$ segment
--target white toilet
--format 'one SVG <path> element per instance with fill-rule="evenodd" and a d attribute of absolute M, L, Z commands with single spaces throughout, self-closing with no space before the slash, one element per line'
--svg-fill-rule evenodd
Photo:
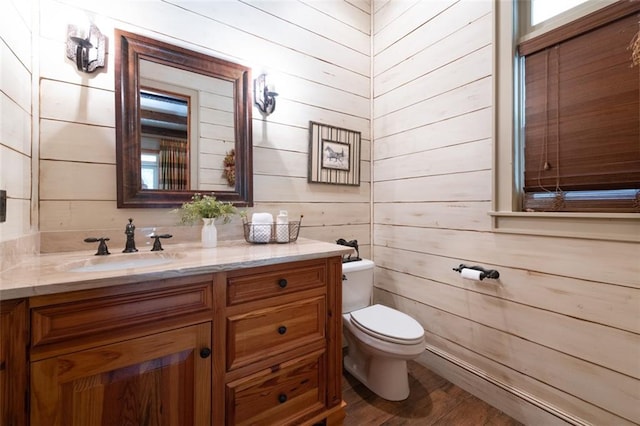
<path fill-rule="evenodd" d="M 344 368 L 371 390 L 384 399 L 398 401 L 406 399 L 409 395 L 408 374 L 406 360 L 415 358 L 425 350 L 424 329 L 415 319 L 399 311 L 379 304 L 371 305 L 374 263 L 369 260 L 363 260 L 344 263 L 342 288 L 343 300 L 343 329 L 348 351 L 344 358 Z"/>

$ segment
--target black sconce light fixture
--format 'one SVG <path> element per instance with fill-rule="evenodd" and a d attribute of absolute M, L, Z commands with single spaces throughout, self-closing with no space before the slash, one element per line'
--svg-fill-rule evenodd
<path fill-rule="evenodd" d="M 266 84 L 266 74 L 262 74 L 254 80 L 254 94 L 255 98 L 254 102 L 265 116 L 269 115 L 275 111 L 276 103 L 275 97 L 279 95 L 274 90 L 274 86 Z"/>
<path fill-rule="evenodd" d="M 106 38 L 92 22 L 87 29 L 73 24 L 68 25 L 68 36 L 66 48 L 66 53 L 68 58 L 76 62 L 77 70 L 92 74 L 98 67 L 104 67 L 106 44 Z"/>

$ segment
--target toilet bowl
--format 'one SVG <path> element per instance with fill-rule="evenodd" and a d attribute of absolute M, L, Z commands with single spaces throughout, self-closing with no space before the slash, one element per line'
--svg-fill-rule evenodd
<path fill-rule="evenodd" d="M 373 262 L 365 260 L 343 264 L 343 329 L 347 352 L 343 360 L 344 368 L 358 380 L 378 395 L 387 400 L 397 401 L 406 399 L 409 395 L 408 375 L 406 361 L 416 357 L 425 350 L 424 329 L 415 319 L 395 309 L 379 304 L 370 305 L 373 283 Z"/>

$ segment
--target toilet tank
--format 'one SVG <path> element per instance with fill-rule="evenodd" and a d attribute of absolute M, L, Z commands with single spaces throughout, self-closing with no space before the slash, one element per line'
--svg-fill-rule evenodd
<path fill-rule="evenodd" d="M 343 313 L 346 313 L 369 306 L 372 300 L 373 280 L 374 262 L 366 259 L 361 259 L 363 260 L 344 263 L 342 265 L 343 278 L 342 285 L 342 305 Z"/>

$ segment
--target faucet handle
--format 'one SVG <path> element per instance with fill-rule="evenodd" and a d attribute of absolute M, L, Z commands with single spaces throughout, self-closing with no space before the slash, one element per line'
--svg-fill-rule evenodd
<path fill-rule="evenodd" d="M 162 238 L 170 238 L 173 236 L 170 234 L 161 234 L 159 235 L 149 235 L 151 236 L 149 237 L 154 239 L 154 243 L 151 251 L 160 251 L 164 250 L 161 245 L 160 240 Z"/>
<path fill-rule="evenodd" d="M 100 243 L 98 247 L 98 249 L 95 255 L 109 255 L 110 253 L 106 244 L 106 241 L 109 241 L 110 239 L 106 237 L 99 238 L 93 237 L 89 237 L 84 239 L 84 242 L 91 243 L 95 242 L 99 242 Z"/>

